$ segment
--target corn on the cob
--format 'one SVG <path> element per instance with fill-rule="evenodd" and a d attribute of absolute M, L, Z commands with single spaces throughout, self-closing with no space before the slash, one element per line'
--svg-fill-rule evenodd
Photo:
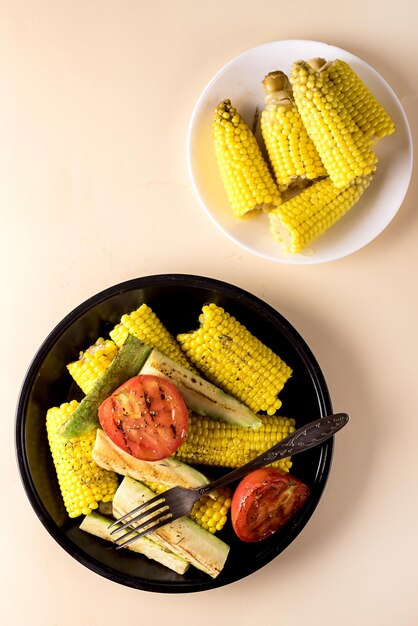
<path fill-rule="evenodd" d="M 118 349 L 115 343 L 111 340 L 106 340 L 100 337 L 93 345 L 79 355 L 79 359 L 67 365 L 67 369 L 75 381 L 86 395 L 90 392 L 96 382 L 111 363 L 116 354 Z"/>
<path fill-rule="evenodd" d="M 242 401 L 255 412 L 264 411 L 271 415 L 282 405 L 278 395 L 293 371 L 281 358 L 254 336 L 238 321 L 221 307 L 211 303 L 203 307 L 199 320 L 201 325 L 197 330 L 177 335 L 177 339 L 188 357 L 205 375 L 211 382 Z"/>
<path fill-rule="evenodd" d="M 191 464 L 198 464 L 233 468 L 238 467 L 248 462 L 280 441 L 295 430 L 295 421 L 289 418 L 274 416 L 261 416 L 262 426 L 256 431 L 214 420 L 208 417 L 204 417 L 191 414 L 189 420 L 189 424 L 185 439 L 175 454 L 182 461 Z M 284 472 L 290 471 L 291 460 L 287 458 L 272 463 Z"/>
<path fill-rule="evenodd" d="M 159 319 L 155 313 L 148 305 L 144 303 L 137 309 L 129 314 L 123 315 L 120 322 L 109 334 L 112 339 L 118 347 L 122 346 L 128 334 L 132 334 L 149 346 L 158 350 L 175 361 L 193 371 L 195 370 L 184 354 L 176 340 Z"/>
<path fill-rule="evenodd" d="M 79 403 L 74 400 L 59 407 L 54 407 L 48 410 L 46 418 L 46 425 L 48 440 L 64 504 L 70 518 L 90 514 L 92 510 L 97 508 L 100 501 L 107 502 L 112 500 L 118 486 L 118 479 L 115 473 L 100 468 L 92 459 L 91 454 L 96 436 L 95 429 L 84 435 L 70 439 L 63 437 L 59 434 L 60 427 L 72 414 Z"/>
<path fill-rule="evenodd" d="M 306 61 L 299 61 L 293 64 L 290 79 L 292 84 L 295 101 L 306 129 L 315 146 L 331 180 L 336 187 L 343 188 L 360 176 L 366 176 L 375 171 L 377 158 L 370 146 L 370 141 L 359 128 L 339 98 L 326 72 L 317 70 Z"/>
<path fill-rule="evenodd" d="M 365 135 L 373 139 L 377 139 L 393 133 L 395 129 L 394 123 L 386 111 L 348 63 L 338 59 L 326 65 L 326 72 L 339 98 L 355 122 Z"/>
<path fill-rule="evenodd" d="M 327 174 L 315 147 L 304 126 L 299 112 L 295 104 L 290 83 L 287 76 L 281 70 L 268 73 L 262 83 L 265 94 L 265 107 L 261 115 L 261 130 L 271 165 L 274 171 L 279 190 L 283 192 L 290 187 L 300 186 L 311 180 L 326 176 Z"/>
<path fill-rule="evenodd" d="M 196 501 L 190 514 L 191 519 L 207 530 L 212 533 L 222 530 L 227 520 L 227 516 L 231 505 L 232 489 L 228 487 L 222 487 L 216 490 L 215 498 L 213 494 L 201 497 L 198 501 Z M 171 487 L 158 483 L 142 482 L 153 491 L 158 494 L 162 493 Z"/>
<path fill-rule="evenodd" d="M 285 252 L 294 254 L 300 252 L 326 231 L 350 210 L 359 199 L 372 180 L 372 175 L 357 179 L 354 183 L 343 189 L 338 189 L 329 178 L 318 181 L 273 211 L 269 213 L 270 231 L 274 238 L 281 243 Z"/>
<path fill-rule="evenodd" d="M 279 192 L 253 133 L 236 109 L 232 106 L 230 100 L 226 99 L 216 107 L 213 123 L 213 130 L 215 153 L 222 181 L 234 215 L 238 218 L 246 218 L 253 215 L 261 210 L 267 211 L 279 204 L 281 200 Z"/>

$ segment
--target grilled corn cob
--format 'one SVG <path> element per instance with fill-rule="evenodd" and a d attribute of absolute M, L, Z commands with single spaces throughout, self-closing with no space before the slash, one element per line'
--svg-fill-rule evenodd
<path fill-rule="evenodd" d="M 282 244 L 285 252 L 292 253 L 299 253 L 321 235 L 350 210 L 353 205 L 359 200 L 364 191 L 370 184 L 372 175 L 357 179 L 354 183 L 343 189 L 338 189 L 329 178 L 324 179 L 317 182 L 269 213 L 270 231 L 274 238 Z"/>
<path fill-rule="evenodd" d="M 116 354 L 118 349 L 115 343 L 111 340 L 106 340 L 100 337 L 93 345 L 79 355 L 79 359 L 67 365 L 67 369 L 75 381 L 86 395 L 89 393 L 98 379 L 111 363 Z"/>
<path fill-rule="evenodd" d="M 203 306 L 199 320 L 201 325 L 197 330 L 177 335 L 177 339 L 188 357 L 206 376 L 211 382 L 242 401 L 255 412 L 264 411 L 271 415 L 282 405 L 278 395 L 291 374 L 291 369 L 282 359 L 255 337 L 239 322 L 222 308 L 213 303 Z"/>
<path fill-rule="evenodd" d="M 360 176 L 365 176 L 375 171 L 377 158 L 370 146 L 370 141 L 359 128 L 336 93 L 326 72 L 318 70 L 305 61 L 299 61 L 293 64 L 290 79 L 292 84 L 295 101 L 306 129 L 315 146 L 332 182 L 336 187 L 343 188 Z"/>
<path fill-rule="evenodd" d="M 223 487 L 216 490 L 217 493 L 201 497 L 194 505 L 189 517 L 205 529 L 212 533 L 222 530 L 227 520 L 227 516 L 231 505 L 232 489 L 228 487 Z M 142 482 L 153 491 L 158 494 L 162 493 L 171 487 L 158 483 Z"/>
<path fill-rule="evenodd" d="M 373 140 L 381 138 L 394 132 L 395 128 L 394 124 L 390 117 L 383 107 L 351 67 L 344 61 L 338 59 L 326 65 L 326 72 L 339 98 L 355 122 L 365 135 L 369 137 Z M 325 60 L 320 58 L 319 63 L 326 64 Z"/>
<path fill-rule="evenodd" d="M 307 181 L 326 176 L 327 174 L 314 145 L 307 133 L 298 110 L 293 99 L 292 88 L 286 75 L 280 71 L 275 71 L 266 75 L 262 83 L 265 94 L 265 107 L 261 115 L 261 129 L 263 138 L 279 189 L 282 193 L 290 187 L 301 186 Z"/>
<path fill-rule="evenodd" d="M 48 440 L 59 484 L 65 507 L 70 518 L 90 514 L 92 510 L 97 508 L 100 501 L 107 502 L 112 499 L 118 485 L 117 475 L 113 472 L 102 469 L 92 460 L 91 454 L 95 440 L 96 434 L 95 429 L 81 436 L 69 439 L 58 434 L 61 426 L 72 414 L 79 403 L 74 400 L 59 407 L 54 407 L 48 410 L 46 418 L 46 425 Z"/>
<path fill-rule="evenodd" d="M 158 350 L 173 360 L 194 371 L 194 369 L 183 353 L 175 338 L 170 333 L 150 307 L 144 303 L 136 310 L 128 314 L 123 315 L 120 322 L 109 334 L 112 339 L 118 347 L 122 346 L 128 334 L 132 334 L 149 346 Z"/>
<path fill-rule="evenodd" d="M 216 107 L 213 123 L 213 130 L 215 153 L 222 181 L 234 215 L 238 218 L 246 218 L 253 215 L 261 210 L 270 210 L 281 202 L 279 192 L 253 133 L 236 109 L 231 105 L 231 101 L 226 99 Z"/>
<path fill-rule="evenodd" d="M 198 464 L 234 468 L 245 464 L 295 431 L 295 423 L 293 419 L 275 416 L 261 416 L 262 426 L 256 431 L 217 421 L 210 418 L 191 414 L 189 420 L 188 429 L 184 440 L 175 454 L 182 461 L 191 464 Z M 289 471 L 292 461 L 288 458 L 273 462 L 273 465 L 285 472 Z"/>

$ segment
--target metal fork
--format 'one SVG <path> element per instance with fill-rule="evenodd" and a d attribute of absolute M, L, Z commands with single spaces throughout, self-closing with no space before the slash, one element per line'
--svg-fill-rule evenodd
<path fill-rule="evenodd" d="M 320 444 L 332 436 L 348 423 L 350 417 L 344 413 L 339 413 L 315 420 L 302 427 L 251 461 L 206 485 L 194 488 L 174 487 L 152 498 L 121 517 L 110 525 L 109 529 L 121 524 L 110 533 L 113 535 L 129 528 L 128 532 L 114 539 L 118 549 L 126 546 L 149 533 L 153 532 L 162 526 L 190 513 L 195 502 L 203 496 L 223 486 L 243 477 L 252 471 L 285 457 L 297 454 Z"/>

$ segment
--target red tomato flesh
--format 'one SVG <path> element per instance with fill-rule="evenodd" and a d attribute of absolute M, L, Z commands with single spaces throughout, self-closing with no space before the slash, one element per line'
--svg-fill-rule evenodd
<path fill-rule="evenodd" d="M 99 421 L 104 431 L 116 445 L 138 459 L 149 461 L 155 461 L 163 459 L 173 454 L 182 442 L 187 429 L 188 419 L 188 412 L 182 397 L 176 387 L 169 381 L 154 375 L 138 375 L 125 382 L 104 401 L 99 408 Z"/>
<path fill-rule="evenodd" d="M 305 502 L 309 495 L 309 488 L 302 482 L 290 474 L 283 475 L 276 468 L 261 468 L 247 475 L 238 485 L 233 495 L 231 507 L 231 519 L 233 528 L 236 534 L 244 542 L 255 542 L 267 538 L 281 528 L 292 518 Z"/>

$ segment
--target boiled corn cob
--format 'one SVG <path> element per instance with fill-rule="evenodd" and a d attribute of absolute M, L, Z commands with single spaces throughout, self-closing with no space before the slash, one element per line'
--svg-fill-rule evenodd
<path fill-rule="evenodd" d="M 214 420 L 210 418 L 192 414 L 189 418 L 189 424 L 185 439 L 175 454 L 182 461 L 191 464 L 198 464 L 234 468 L 245 464 L 283 439 L 295 430 L 295 421 L 289 418 L 274 416 L 261 416 L 262 426 L 256 431 Z M 291 460 L 287 458 L 272 463 L 284 472 L 290 471 Z"/>
<path fill-rule="evenodd" d="M 61 426 L 72 414 L 78 405 L 77 401 L 73 400 L 58 407 L 54 407 L 48 410 L 46 418 L 46 425 L 48 440 L 64 504 L 70 518 L 90 514 L 92 510 L 97 508 L 100 501 L 107 502 L 112 500 L 118 486 L 118 479 L 115 473 L 100 468 L 92 459 L 91 454 L 97 433 L 93 430 L 79 437 L 68 439 L 58 434 Z"/>
<path fill-rule="evenodd" d="M 285 252 L 292 253 L 299 253 L 327 230 L 349 211 L 354 204 L 358 201 L 372 180 L 372 175 L 357 179 L 354 183 L 343 189 L 338 189 L 329 178 L 318 181 L 276 209 L 269 213 L 270 231 L 274 238 L 281 243 Z"/>
<path fill-rule="evenodd" d="M 279 192 L 253 133 L 236 109 L 232 106 L 230 100 L 226 99 L 216 107 L 213 123 L 213 130 L 215 153 L 222 181 L 234 215 L 238 218 L 246 218 L 253 215 L 261 210 L 270 210 L 281 202 Z"/>
<path fill-rule="evenodd" d="M 207 530 L 212 533 L 222 530 L 227 520 L 227 516 L 231 505 L 232 489 L 228 487 L 223 487 L 216 490 L 216 494 L 213 494 L 201 497 L 198 501 L 196 501 L 190 514 L 191 519 Z M 158 494 L 162 493 L 171 487 L 158 483 L 142 482 L 153 491 Z"/>
<path fill-rule="evenodd" d="M 255 412 L 264 411 L 271 415 L 282 405 L 278 395 L 293 371 L 282 359 L 255 337 L 239 322 L 221 307 L 211 303 L 203 307 L 199 320 L 201 325 L 197 330 L 177 335 L 177 339 L 188 357 L 211 382 L 242 401 Z"/>
<path fill-rule="evenodd" d="M 360 176 L 366 176 L 375 171 L 377 158 L 370 146 L 370 142 L 357 125 L 336 93 L 326 73 L 316 69 L 307 62 L 299 61 L 293 64 L 290 79 L 292 84 L 295 101 L 306 129 L 315 146 L 331 180 L 336 187 L 343 188 Z"/>
<path fill-rule="evenodd" d="M 286 75 L 281 70 L 268 73 L 262 82 L 265 95 L 265 107 L 261 115 L 261 129 L 263 138 L 280 192 L 286 191 L 290 187 L 300 186 L 311 180 L 326 176 L 327 174 L 315 147 L 304 126 L 299 112 L 295 104 L 290 83 Z"/>
<path fill-rule="evenodd" d="M 175 338 L 170 333 L 150 307 L 144 303 L 137 309 L 129 314 L 123 315 L 119 324 L 109 333 L 111 338 L 119 348 L 122 346 L 128 334 L 132 334 L 149 346 L 158 350 L 173 360 L 186 367 L 194 371 L 194 369 L 183 353 Z"/>
<path fill-rule="evenodd" d="M 116 354 L 118 349 L 115 343 L 111 340 L 106 340 L 100 337 L 93 345 L 79 355 L 79 359 L 67 365 L 67 369 L 75 381 L 86 395 L 89 393 L 98 379 L 111 363 Z"/>
<path fill-rule="evenodd" d="M 322 59 L 318 62 L 326 65 L 326 72 L 339 98 L 355 122 L 365 135 L 373 139 L 377 139 L 393 133 L 395 129 L 394 124 L 390 117 L 383 107 L 351 67 L 344 61 L 338 59 L 330 63 L 326 64 L 326 60 Z"/>

